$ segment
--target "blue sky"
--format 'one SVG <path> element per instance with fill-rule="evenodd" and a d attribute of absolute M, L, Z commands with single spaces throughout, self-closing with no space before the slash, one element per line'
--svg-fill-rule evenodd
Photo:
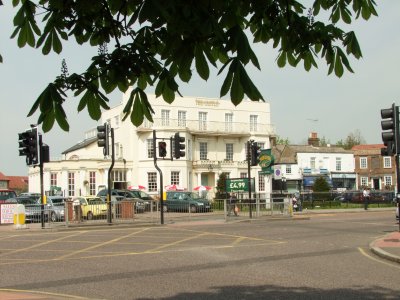
<path fill-rule="evenodd" d="M 281 69 L 276 66 L 277 51 L 268 46 L 254 46 L 261 65 L 261 71 L 249 67 L 250 75 L 266 100 L 270 103 L 272 121 L 278 135 L 297 144 L 304 143 L 311 131 L 317 132 L 320 137 L 324 137 L 332 143 L 345 138 L 350 133 L 358 130 L 367 143 L 381 143 L 380 108 L 389 108 L 394 101 L 399 106 L 400 75 L 400 36 L 397 31 L 400 26 L 398 14 L 400 10 L 400 1 L 378 1 L 377 9 L 379 16 L 368 21 L 358 20 L 349 27 L 356 32 L 363 54 L 363 59 L 351 61 L 355 74 L 346 73 L 341 79 L 327 74 L 327 69 L 323 61 L 317 61 L 320 68 L 307 72 L 300 66 L 296 68 L 288 67 Z M 72 43 L 64 45 L 64 50 L 60 55 L 54 54 L 43 56 L 40 51 L 26 47 L 19 50 L 15 40 L 10 39 L 13 30 L 12 18 L 15 13 L 8 0 L 4 6 L 0 6 L 0 49 L 4 62 L 0 64 L 1 102 L 0 126 L 2 139 L 0 171 L 7 175 L 27 175 L 27 169 L 24 158 L 18 156 L 18 132 L 22 132 L 38 119 L 38 113 L 30 118 L 26 117 L 33 103 L 44 88 L 50 82 L 60 73 L 62 58 L 66 59 L 70 73 L 75 72 L 80 73 L 88 66 L 90 58 L 97 53 L 97 48 L 82 47 Z M 67 133 L 55 126 L 52 131 L 43 135 L 44 142 L 50 146 L 51 157 L 62 157 L 60 153 L 84 138 L 84 131 L 99 125 L 96 121 L 91 120 L 87 112 L 77 113 L 78 99 L 70 97 L 65 105 L 71 130 Z M 194 77 L 190 84 L 180 86 L 183 96 L 193 96 L 218 98 L 224 77 L 217 77 L 214 71 L 212 77 L 206 82 Z M 114 92 L 111 96 L 111 106 L 121 102 L 122 95 Z"/>

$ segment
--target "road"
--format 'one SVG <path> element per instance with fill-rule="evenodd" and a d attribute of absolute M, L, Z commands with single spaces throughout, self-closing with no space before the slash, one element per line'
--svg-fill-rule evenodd
<path fill-rule="evenodd" d="M 313 215 L 308 219 L 260 220 L 207 225 L 177 224 L 163 226 L 75 230 L 57 231 L 18 231 L 0 232 L 0 268 L 1 276 L 0 289 L 11 291 L 27 291 L 44 292 L 42 299 L 55 299 L 56 295 L 64 299 L 81 297 L 91 299 L 288 299 L 399 299 L 399 287 L 400 265 L 380 259 L 369 252 L 368 246 L 371 241 L 398 228 L 391 211 L 367 212 L 354 213 L 332 213 Z"/>

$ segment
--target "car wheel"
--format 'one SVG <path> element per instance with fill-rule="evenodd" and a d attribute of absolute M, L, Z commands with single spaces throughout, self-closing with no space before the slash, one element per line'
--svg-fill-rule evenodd
<path fill-rule="evenodd" d="M 92 212 L 88 212 L 87 215 L 87 220 L 92 220 L 93 218 L 93 213 Z"/>
<path fill-rule="evenodd" d="M 57 220 L 57 218 L 55 212 L 51 212 L 50 218 L 51 222 L 56 222 Z"/>
<path fill-rule="evenodd" d="M 192 205 L 191 207 L 190 205 L 190 211 L 191 213 L 195 213 L 197 211 L 196 206 Z"/>

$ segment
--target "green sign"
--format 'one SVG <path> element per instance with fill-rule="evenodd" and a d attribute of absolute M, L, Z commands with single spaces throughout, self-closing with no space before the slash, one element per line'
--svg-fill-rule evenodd
<path fill-rule="evenodd" d="M 244 192 L 249 191 L 249 182 L 248 178 L 234 178 L 230 179 L 226 179 L 226 191 L 229 192 Z M 254 178 L 251 178 L 252 189 L 254 192 Z"/>
<path fill-rule="evenodd" d="M 274 162 L 274 157 L 271 152 L 271 149 L 262 149 L 259 158 L 259 164 L 262 169 L 262 174 L 264 175 L 271 174 L 273 173 L 272 166 Z"/>

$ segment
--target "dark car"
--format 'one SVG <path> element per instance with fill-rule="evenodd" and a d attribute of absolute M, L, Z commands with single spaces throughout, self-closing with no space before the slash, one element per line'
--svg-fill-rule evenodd
<path fill-rule="evenodd" d="M 0 203 L 3 203 L 8 199 L 17 197 L 17 193 L 16 195 L 15 191 L 8 189 L 0 189 Z"/>
<path fill-rule="evenodd" d="M 116 189 L 112 189 L 111 192 L 111 202 L 113 203 L 117 203 L 123 200 L 129 200 L 134 201 L 134 208 L 136 213 L 143 213 L 145 210 L 145 203 L 144 201 L 140 199 L 135 197 L 129 190 Z M 108 189 L 103 189 L 98 192 L 97 196 L 105 200 L 106 200 L 108 191 Z"/>
<path fill-rule="evenodd" d="M 139 190 L 129 190 L 133 196 L 134 197 L 143 200 L 145 204 L 145 207 L 146 211 L 150 211 L 151 210 L 151 206 L 155 211 L 157 208 L 157 203 L 155 199 L 150 195 L 143 191 Z"/>
<path fill-rule="evenodd" d="M 163 207 L 164 211 L 190 212 L 189 211 L 193 213 L 198 212 L 207 212 L 211 211 L 211 206 L 210 202 L 206 199 L 193 192 L 177 191 L 171 191 L 166 193 L 166 200 Z"/>

